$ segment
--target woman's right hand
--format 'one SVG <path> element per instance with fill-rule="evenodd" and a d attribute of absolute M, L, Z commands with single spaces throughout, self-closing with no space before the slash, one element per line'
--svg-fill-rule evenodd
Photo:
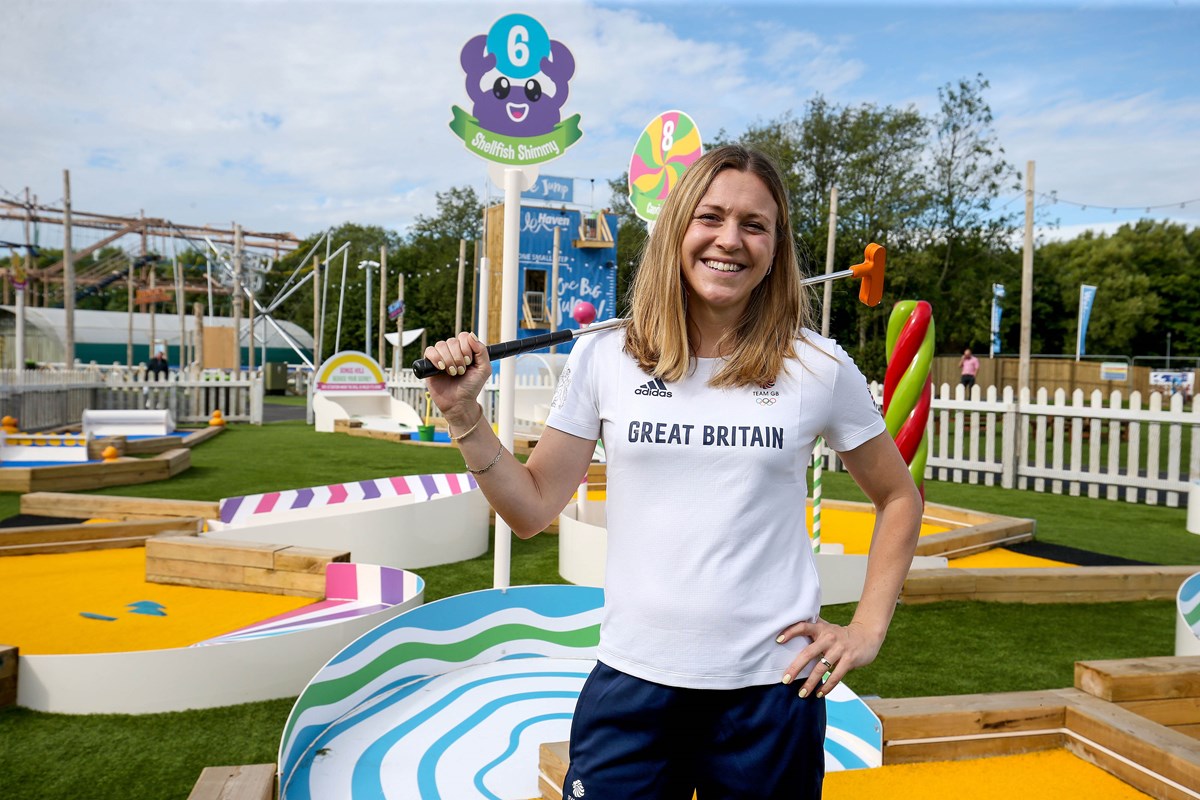
<path fill-rule="evenodd" d="M 437 342 L 427 348 L 422 355 L 441 370 L 425 380 L 432 401 L 450 425 L 456 428 L 468 427 L 477 421 L 478 413 L 474 407 L 481 391 L 492 373 L 485 346 L 472 332 L 460 332 L 456 337 Z"/>

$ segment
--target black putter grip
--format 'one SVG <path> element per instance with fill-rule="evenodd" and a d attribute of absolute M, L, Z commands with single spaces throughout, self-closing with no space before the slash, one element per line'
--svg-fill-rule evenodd
<path fill-rule="evenodd" d="M 570 341 L 573 337 L 573 331 L 568 329 L 526 338 L 492 344 L 486 347 L 489 360 L 493 361 L 507 357 L 537 350 L 554 345 Z M 412 362 L 412 369 L 416 377 L 423 379 L 436 374 L 440 371 L 430 362 L 423 357 Z"/>

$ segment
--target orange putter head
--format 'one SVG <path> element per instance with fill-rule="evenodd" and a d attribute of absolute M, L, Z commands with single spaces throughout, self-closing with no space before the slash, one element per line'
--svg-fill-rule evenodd
<path fill-rule="evenodd" d="M 884 247 L 876 243 L 871 243 L 865 248 L 864 257 L 864 262 L 851 267 L 853 275 L 861 280 L 859 296 L 861 302 L 872 307 L 877 306 L 882 300 L 886 262 L 886 251 Z"/>

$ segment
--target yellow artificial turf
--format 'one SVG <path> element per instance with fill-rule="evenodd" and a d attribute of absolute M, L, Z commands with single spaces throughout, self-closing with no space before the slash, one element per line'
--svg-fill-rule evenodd
<path fill-rule="evenodd" d="M 890 800 L 940 800 L 944 798 L 969 798 L 973 800 L 1066 800 L 1071 797 L 1092 800 L 1144 800 L 1149 797 L 1114 776 L 1062 749 L 1025 754 L 958 761 L 894 765 L 879 768 L 829 773 L 825 778 L 823 800 L 860 800 L 864 798 L 886 798 Z"/>
<path fill-rule="evenodd" d="M 145 550 L 141 547 L 46 555 L 0 557 L 0 643 L 18 646 L 22 655 L 118 652 L 183 647 L 312 603 L 313 599 L 296 597 L 158 584 L 145 582 Z M 161 604 L 165 616 L 132 613 L 131 604 L 146 601 Z M 114 618 L 110 621 L 85 617 L 84 612 Z"/>

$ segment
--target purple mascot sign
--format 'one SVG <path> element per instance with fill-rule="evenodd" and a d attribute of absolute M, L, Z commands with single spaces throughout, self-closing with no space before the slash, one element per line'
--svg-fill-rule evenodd
<path fill-rule="evenodd" d="M 496 21 L 487 34 L 481 34 L 470 39 L 461 51 L 460 62 L 466 74 L 466 90 L 473 104 L 471 114 L 457 106 L 452 106 L 453 118 L 449 126 L 470 151 L 487 161 L 514 166 L 533 166 L 559 157 L 582 136 L 578 114 L 562 120 L 562 110 L 569 93 L 568 83 L 575 71 L 574 57 L 562 42 L 551 40 L 539 21 L 523 14 L 510 14 Z"/>

